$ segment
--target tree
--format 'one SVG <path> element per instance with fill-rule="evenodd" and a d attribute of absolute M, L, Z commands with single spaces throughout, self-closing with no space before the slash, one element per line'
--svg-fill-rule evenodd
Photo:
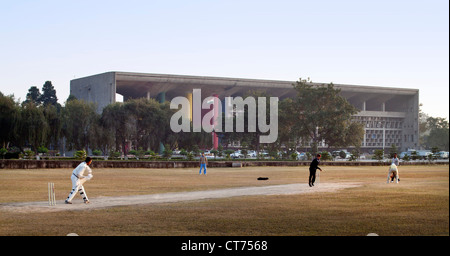
<path fill-rule="evenodd" d="M 374 158 L 379 161 L 381 161 L 384 157 L 384 151 L 381 149 L 376 149 L 374 152 Z"/>
<path fill-rule="evenodd" d="M 62 125 L 61 107 L 58 105 L 54 105 L 48 104 L 46 105 L 41 106 L 45 119 L 48 125 L 48 129 L 47 138 L 48 139 L 47 144 L 50 149 L 55 149 L 60 141 Z"/>
<path fill-rule="evenodd" d="M 349 161 L 353 161 L 357 160 L 360 156 L 360 154 L 359 150 L 355 149 L 353 151 L 352 149 L 351 155 Z"/>
<path fill-rule="evenodd" d="M 233 127 L 233 132 L 227 132 L 223 129 L 222 128 L 222 132 L 217 132 L 218 135 L 220 139 L 221 143 L 223 143 L 228 150 L 228 145 L 235 141 L 241 141 L 243 133 L 234 132 L 237 130 L 235 129 L 236 123 L 236 115 L 234 112 L 232 117 L 227 117 L 225 116 L 225 112 L 222 112 L 220 117 L 218 117 L 222 119 L 222 124 L 226 124 L 227 119 L 229 119 L 228 121 L 232 120 L 234 126 Z"/>
<path fill-rule="evenodd" d="M 292 113 L 296 113 L 295 108 L 294 100 L 290 98 L 283 99 L 279 103 L 279 116 L 278 139 L 271 149 L 273 150 L 281 151 L 282 145 L 285 145 L 288 149 L 295 148 L 302 142 L 301 135 L 297 130 L 296 125 L 295 118 L 292 118 Z"/>
<path fill-rule="evenodd" d="M 246 93 L 242 98 L 244 103 L 243 109 L 233 109 L 233 115 L 225 118 L 225 113 L 222 113 L 222 124 L 225 124 L 229 122 L 233 123 L 233 132 L 228 132 L 223 129 L 222 132 L 217 132 L 223 143 L 227 145 L 235 141 L 239 141 L 243 144 L 249 145 L 249 149 L 255 150 L 258 152 L 269 143 L 260 143 L 261 136 L 265 136 L 274 131 L 263 132 L 261 128 L 260 123 L 268 124 L 272 122 L 270 118 L 271 111 L 274 111 L 270 98 L 266 92 L 251 90 Z M 259 108 L 261 101 L 259 100 L 265 100 L 266 103 L 263 110 L 265 113 L 265 120 L 261 120 L 262 116 L 259 115 Z M 243 132 L 238 128 L 241 123 L 243 124 Z M 249 125 L 249 119 L 255 122 Z M 275 105 L 277 109 L 279 107 Z"/>
<path fill-rule="evenodd" d="M 178 134 L 174 134 L 170 128 L 170 118 L 175 110 L 171 110 L 168 103 L 160 103 L 152 99 L 140 98 L 142 99 L 134 99 L 109 105 L 103 109 L 100 121 L 102 127 L 108 131 L 109 136 L 113 138 L 113 143 L 118 151 L 120 149 L 126 155 L 131 148 L 127 148 L 130 142 L 132 148 L 137 149 L 141 147 L 146 150 L 151 149 L 159 153 L 161 143 L 168 144 L 170 148 L 180 147 L 187 148 L 184 144 L 179 141 L 183 138 Z M 192 136 L 196 136 L 194 133 Z"/>
<path fill-rule="evenodd" d="M 136 148 L 142 147 L 145 148 L 158 149 L 159 145 L 162 143 L 168 144 L 173 149 L 177 143 L 177 136 L 174 135 L 170 128 L 170 118 L 172 111 L 165 103 L 160 103 L 153 99 L 140 98 L 142 99 L 135 99 L 127 101 L 123 104 L 124 110 L 128 116 L 127 121 L 130 126 L 130 140 L 132 141 L 132 145 Z"/>
<path fill-rule="evenodd" d="M 259 125 L 261 116 L 258 115 L 259 111 L 259 101 L 261 98 L 265 98 L 266 105 L 264 106 L 266 115 L 265 116 L 264 124 L 270 123 L 270 115 L 271 111 L 270 98 L 265 91 L 259 91 L 251 90 L 245 94 L 243 98 L 251 97 L 255 99 L 256 102 L 255 115 L 256 113 L 255 122 L 256 127 L 255 132 L 249 132 L 249 118 L 250 111 L 248 105 L 244 110 L 244 130 L 247 133 L 240 134 L 242 143 L 241 143 L 246 150 L 248 145 L 250 149 L 254 149 L 258 155 L 262 147 L 266 144 L 260 144 L 260 137 L 267 134 L 269 132 L 262 132 Z M 246 154 L 244 154 L 244 158 L 246 158 Z"/>
<path fill-rule="evenodd" d="M 340 89 L 335 89 L 333 84 L 323 85 L 313 85 L 309 78 L 306 80 L 300 79 L 293 85 L 297 92 L 297 96 L 293 102 L 294 106 L 293 108 L 292 117 L 295 121 L 295 126 L 298 131 L 298 136 L 309 138 L 313 146 L 312 150 L 313 154 L 317 154 L 317 146 L 320 141 L 324 140 L 327 144 L 348 145 L 349 143 L 350 128 L 355 129 L 362 129 L 362 126 L 352 125 L 351 116 L 355 114 L 359 111 L 343 97 L 339 95 Z"/>
<path fill-rule="evenodd" d="M 223 148 L 222 144 L 219 144 L 217 151 L 217 155 L 220 157 L 224 156 L 223 155 Z"/>
<path fill-rule="evenodd" d="M 19 137 L 22 139 L 20 145 L 28 145 L 32 147 L 32 151 L 36 151 L 39 146 L 46 145 L 47 141 L 49 126 L 46 120 L 42 109 L 37 106 L 33 101 L 28 103 L 24 104 L 21 110 L 21 118 L 19 132 Z"/>
<path fill-rule="evenodd" d="M 4 148 L 8 148 L 8 144 L 12 142 L 15 143 L 18 136 L 18 130 L 19 126 L 18 123 L 20 120 L 20 108 L 14 100 L 14 96 L 4 96 L 0 91 L 0 143 L 1 143 L 0 147 Z"/>
<path fill-rule="evenodd" d="M 93 139 L 93 133 L 95 125 L 99 116 L 96 112 L 96 107 L 94 103 L 89 103 L 82 100 L 78 100 L 73 100 L 67 101 L 63 110 L 62 131 L 64 136 L 67 140 L 68 148 L 73 149 L 79 150 L 83 149 L 87 152 L 90 144 Z"/>
<path fill-rule="evenodd" d="M 56 106 L 57 104 L 57 100 L 56 91 L 53 86 L 51 82 L 52 81 L 46 81 L 43 86 L 42 91 L 42 95 L 40 95 L 39 100 L 42 104 L 47 105 L 52 105 Z"/>
<path fill-rule="evenodd" d="M 127 141 L 131 139 L 130 132 L 131 127 L 128 124 L 128 119 L 129 117 L 124 107 L 125 103 L 117 102 L 118 103 L 111 104 L 105 107 L 103 110 L 100 121 L 102 126 L 103 127 L 108 130 L 108 135 L 115 139 L 114 140 L 115 149 L 118 150 L 122 149 L 122 151 L 126 156 L 127 152 Z"/>
<path fill-rule="evenodd" d="M 389 157 L 392 158 L 394 157 L 394 154 L 398 154 L 398 149 L 395 144 L 392 144 L 389 150 Z"/>
<path fill-rule="evenodd" d="M 104 125 L 102 122 L 101 118 L 98 118 L 93 124 L 92 135 L 93 135 L 90 141 L 90 145 L 94 148 L 100 149 L 104 156 L 107 156 L 111 148 L 113 148 L 114 142 L 114 137 L 110 130 L 110 128 Z"/>
<path fill-rule="evenodd" d="M 247 158 L 248 151 L 247 147 L 248 149 L 248 144 L 244 141 L 245 142 L 241 143 L 241 154 L 243 154 L 244 158 Z"/>
<path fill-rule="evenodd" d="M 170 148 L 171 147 L 167 144 L 166 143 L 165 148 L 163 152 L 163 157 L 167 159 L 168 159 L 172 156 L 173 152 Z"/>
<path fill-rule="evenodd" d="M 425 144 L 427 148 L 431 148 L 436 147 L 442 150 L 448 151 L 449 149 L 449 122 L 444 118 L 437 117 L 437 118 L 432 117 L 428 117 L 427 120 L 427 127 L 429 130 L 429 135 L 425 137 Z"/>
<path fill-rule="evenodd" d="M 427 114 L 422 111 L 422 107 L 423 105 L 421 102 L 419 105 L 419 145 L 424 145 L 426 144 L 425 139 L 429 132 L 427 126 L 427 120 L 429 117 Z"/>
<path fill-rule="evenodd" d="M 211 133 L 207 133 L 202 128 L 201 132 L 185 132 L 181 131 L 179 133 L 175 133 L 171 132 L 169 138 L 171 140 L 177 143 L 178 147 L 184 148 L 188 150 L 189 151 L 193 151 L 194 149 L 205 148 L 210 148 L 212 144 L 212 138 Z M 190 125 L 190 127 L 191 131 L 192 131 L 192 121 Z"/>
<path fill-rule="evenodd" d="M 218 152 L 219 151 L 214 149 L 210 151 L 214 156 L 214 159 L 216 159 L 216 157 Z"/>
<path fill-rule="evenodd" d="M 26 96 L 26 100 L 22 103 L 25 104 L 26 104 L 30 102 L 33 102 L 38 105 L 41 103 L 40 96 L 41 98 L 41 94 L 39 90 L 36 86 L 31 86 L 28 91 L 27 95 Z"/>

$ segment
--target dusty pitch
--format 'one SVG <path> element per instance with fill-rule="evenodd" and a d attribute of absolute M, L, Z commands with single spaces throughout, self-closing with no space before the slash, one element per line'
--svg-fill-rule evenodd
<path fill-rule="evenodd" d="M 91 204 L 84 204 L 82 200 L 74 200 L 72 204 L 64 204 L 64 201 L 57 201 L 55 206 L 49 206 L 48 201 L 32 202 L 10 203 L 0 204 L 0 210 L 4 210 L 18 212 L 47 212 L 56 211 L 79 210 L 84 210 L 106 208 L 118 206 L 140 205 L 162 203 L 169 203 L 198 200 L 202 200 L 224 198 L 242 196 L 286 195 L 323 192 L 334 192 L 341 189 L 357 187 L 362 185 L 357 183 L 322 183 L 310 188 L 308 184 L 293 184 L 279 185 L 244 187 L 221 189 L 187 192 L 180 192 L 156 194 L 114 197 L 99 197 L 90 199 Z"/>

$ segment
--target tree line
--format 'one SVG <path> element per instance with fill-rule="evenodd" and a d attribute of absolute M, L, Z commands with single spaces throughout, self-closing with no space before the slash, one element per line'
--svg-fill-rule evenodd
<path fill-rule="evenodd" d="M 5 96 L 0 91 L 0 147 L 3 152 L 22 152 L 27 148 L 36 153 L 47 150 L 60 151 L 89 149 L 99 151 L 106 155 L 116 151 L 126 155 L 130 150 L 161 152 L 165 148 L 173 149 L 177 148 L 188 151 L 212 148 L 212 137 L 210 133 L 203 132 L 173 132 L 170 128 L 170 118 L 178 110 L 170 108 L 170 102 L 161 103 L 153 99 L 140 98 L 111 104 L 104 108 L 101 114 L 97 113 L 95 104 L 69 96 L 63 106 L 59 104 L 52 82 L 46 81 L 42 88 L 42 94 L 36 86 L 31 86 L 25 100 L 21 103 L 15 100 L 13 96 Z M 226 148 L 232 141 L 239 141 L 244 148 L 260 151 L 278 152 L 282 149 L 296 151 L 299 146 L 311 147 L 311 153 L 317 152 L 319 143 L 323 142 L 330 148 L 334 148 L 354 146 L 358 148 L 363 140 L 364 132 L 362 124 L 353 121 L 351 117 L 359 111 L 340 95 L 340 90 L 335 88 L 332 83 L 316 86 L 308 79 L 301 79 L 292 85 L 298 94 L 278 102 L 278 138 L 275 143 L 259 144 L 259 136 L 264 135 L 258 128 L 256 132 L 218 132 L 222 147 Z M 448 121 L 430 119 L 430 128 L 432 124 L 442 130 L 431 129 L 426 141 L 430 147 L 442 141 L 435 138 L 446 134 L 448 151 Z M 270 97 L 263 91 L 250 91 L 243 97 Z M 248 109 L 244 110 L 245 123 L 247 125 Z M 266 113 L 270 112 L 269 106 L 267 106 Z"/>

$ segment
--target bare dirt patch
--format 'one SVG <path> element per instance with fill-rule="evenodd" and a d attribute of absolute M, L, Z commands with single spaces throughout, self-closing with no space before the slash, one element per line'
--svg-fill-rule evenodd
<path fill-rule="evenodd" d="M 65 204 L 63 200 L 57 201 L 56 206 L 49 206 L 47 201 L 31 202 L 9 203 L 0 204 L 0 210 L 19 212 L 23 213 L 34 212 L 51 212 L 60 211 L 89 210 L 121 206 L 139 205 L 163 203 L 171 203 L 189 201 L 245 196 L 285 195 L 289 195 L 309 193 L 328 192 L 334 192 L 341 189 L 358 187 L 362 185 L 358 183 L 322 183 L 312 187 L 306 184 L 297 184 L 274 185 L 264 186 L 231 188 L 185 192 L 178 192 L 155 194 L 127 196 L 107 197 L 99 197 L 90 199 L 90 204 L 85 204 L 80 200 L 74 200 L 72 204 Z"/>

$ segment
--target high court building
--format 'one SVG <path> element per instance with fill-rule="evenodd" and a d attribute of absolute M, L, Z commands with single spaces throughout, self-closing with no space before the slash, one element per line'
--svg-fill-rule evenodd
<path fill-rule="evenodd" d="M 286 81 L 195 76 L 121 72 L 107 72 L 105 73 L 75 79 L 70 81 L 70 94 L 81 100 L 97 103 L 97 112 L 101 113 L 104 107 L 115 102 L 117 94 L 122 95 L 124 101 L 136 98 L 153 98 L 160 102 L 169 101 L 178 96 L 185 96 L 192 104 L 192 94 L 194 89 L 201 89 L 201 100 L 211 96 L 221 101 L 224 108 L 224 97 L 234 97 L 243 96 L 249 91 L 263 91 L 272 97 L 278 97 L 280 101 L 288 97 L 294 97 L 297 93 L 293 87 L 294 81 Z M 369 86 L 334 84 L 334 87 L 341 90 L 341 95 L 360 111 L 352 119 L 363 124 L 365 133 L 361 147 L 364 151 L 369 152 L 375 149 L 390 148 L 393 144 L 402 151 L 419 146 L 419 90 L 415 89 Z M 218 144 L 218 138 L 213 133 L 214 149 Z M 187 114 L 192 121 L 192 111 Z M 312 83 L 318 85 L 323 83 Z M 323 147 L 327 145 L 318 145 Z"/>

